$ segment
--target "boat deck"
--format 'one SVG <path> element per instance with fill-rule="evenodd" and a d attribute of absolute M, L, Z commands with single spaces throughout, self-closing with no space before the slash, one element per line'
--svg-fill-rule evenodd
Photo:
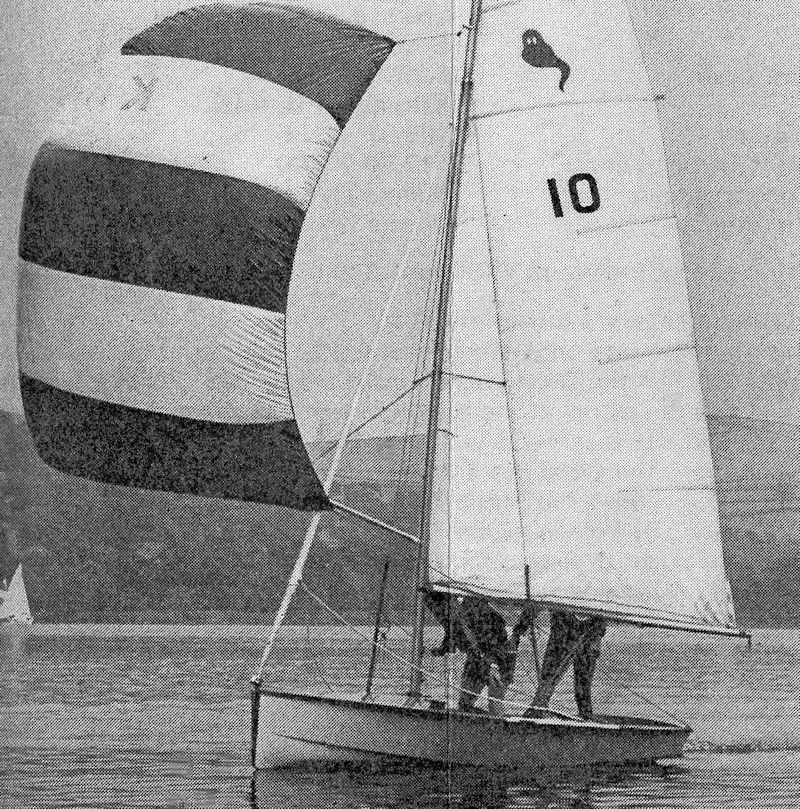
<path fill-rule="evenodd" d="M 350 707 L 357 705 L 366 712 L 402 714 L 430 717 L 439 717 L 468 722 L 503 722 L 510 725 L 523 723 L 536 725 L 608 730 L 639 728 L 645 730 L 663 729 L 690 732 L 688 725 L 675 724 L 646 718 L 598 714 L 589 719 L 563 714 L 557 711 L 542 710 L 540 716 L 525 716 L 522 711 L 507 710 L 503 715 L 491 714 L 481 709 L 461 710 L 454 704 L 447 706 L 440 700 L 423 697 L 416 703 L 409 701 L 407 695 L 399 693 L 372 695 L 365 699 L 361 693 L 336 692 L 327 694 L 301 689 L 289 691 L 261 688 L 261 694 L 286 699 Z"/>

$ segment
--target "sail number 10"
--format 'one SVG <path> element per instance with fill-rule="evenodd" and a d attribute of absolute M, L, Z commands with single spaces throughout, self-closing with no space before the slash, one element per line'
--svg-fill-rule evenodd
<path fill-rule="evenodd" d="M 567 184 L 570 202 L 574 210 L 579 213 L 593 213 L 600 207 L 600 197 L 596 179 L 590 173 L 578 173 L 573 175 L 568 179 Z M 554 214 L 557 218 L 565 216 L 558 184 L 556 178 L 548 178 L 547 183 Z"/>

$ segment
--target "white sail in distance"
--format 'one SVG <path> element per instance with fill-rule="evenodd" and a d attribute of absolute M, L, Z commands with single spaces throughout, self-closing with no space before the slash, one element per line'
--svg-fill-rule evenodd
<path fill-rule="evenodd" d="M 23 578 L 21 565 L 18 565 L 9 584 L 8 589 L 0 593 L 0 623 L 11 622 L 25 624 L 32 624 L 33 620 L 30 610 Z"/>
<path fill-rule="evenodd" d="M 511 599 L 529 598 L 556 607 L 669 626 L 734 627 L 733 605 L 724 570 L 713 469 L 685 275 L 654 96 L 624 2 L 525 2 L 487 6 L 480 23 L 466 161 L 455 245 L 446 423 L 440 424 L 440 480 L 435 488 L 430 577 L 435 586 Z"/>

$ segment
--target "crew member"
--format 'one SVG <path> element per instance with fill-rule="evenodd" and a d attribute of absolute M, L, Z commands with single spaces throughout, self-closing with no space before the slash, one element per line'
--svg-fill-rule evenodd
<path fill-rule="evenodd" d="M 439 646 L 431 650 L 431 655 L 440 656 L 456 651 L 462 651 L 466 656 L 462 674 L 458 708 L 465 711 L 474 710 L 474 704 L 485 687 L 488 691 L 489 712 L 493 714 L 503 714 L 502 700 L 513 677 L 515 656 L 509 646 L 505 618 L 483 598 L 464 598 L 460 605 L 453 597 L 443 593 L 426 591 L 425 596 L 426 604 L 434 616 L 444 627 L 444 636 Z"/>
<path fill-rule="evenodd" d="M 538 685 L 532 707 L 546 709 L 557 686 L 572 662 L 574 673 L 574 693 L 578 714 L 584 718 L 591 718 L 593 714 L 591 690 L 596 664 L 600 654 L 602 640 L 607 628 L 607 622 L 599 617 L 582 617 L 562 611 L 552 611 L 550 622 L 550 633 L 543 657 Z M 534 632 L 534 621 L 539 610 L 532 605 L 525 607 L 512 633 L 512 643 L 518 644 L 520 637 L 527 631 Z"/>

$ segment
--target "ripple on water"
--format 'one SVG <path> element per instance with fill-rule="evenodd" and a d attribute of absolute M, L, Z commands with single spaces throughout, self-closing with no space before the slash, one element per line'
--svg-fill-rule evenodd
<path fill-rule="evenodd" d="M 299 771 L 261 774 L 251 792 L 247 751 L 249 732 L 248 676 L 257 657 L 261 629 L 164 627 L 137 628 L 126 635 L 125 627 L 40 627 L 17 644 L 0 643 L 0 707 L 5 723 L 0 740 L 0 805 L 5 809 L 99 809 L 124 807 L 226 807 L 270 809 L 445 807 L 449 809 L 562 809 L 674 809 L 796 809 L 800 804 L 800 646 L 797 631 L 758 632 L 752 653 L 744 653 L 736 644 L 674 639 L 662 645 L 645 636 L 609 640 L 598 673 L 597 701 L 608 711 L 641 709 L 613 680 L 630 684 L 643 695 L 670 708 L 696 728 L 687 757 L 659 768 L 599 771 L 552 780 L 490 777 L 482 773 L 423 768 L 335 772 Z M 289 632 L 281 647 L 284 663 L 308 672 L 333 672 L 337 667 L 352 681 L 354 666 L 347 665 L 348 647 L 341 633 L 325 627 L 309 639 L 305 631 Z M 399 674 L 386 659 L 380 676 L 387 682 Z M 315 669 L 306 663 L 317 655 L 327 656 Z"/>

